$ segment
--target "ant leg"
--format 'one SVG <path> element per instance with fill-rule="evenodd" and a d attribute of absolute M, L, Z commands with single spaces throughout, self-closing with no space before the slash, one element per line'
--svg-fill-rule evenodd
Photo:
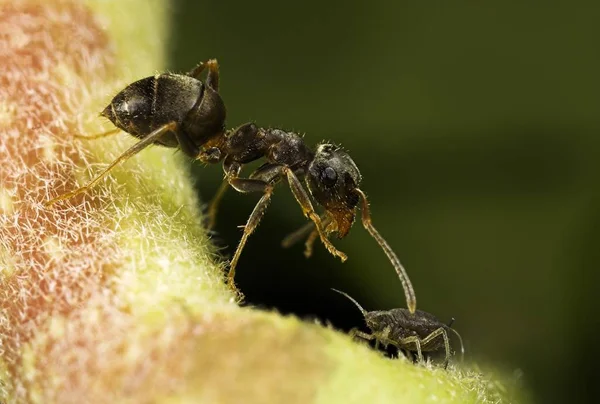
<path fill-rule="evenodd" d="M 405 345 L 414 344 L 416 347 L 418 359 L 419 362 L 422 363 L 424 362 L 423 356 L 422 354 L 421 341 L 418 337 L 414 336 L 409 336 L 411 337 L 407 337 L 400 340 L 400 345 Z"/>
<path fill-rule="evenodd" d="M 105 169 L 91 181 L 84 186 L 72 191 L 59 196 L 46 202 L 44 205 L 48 207 L 59 201 L 68 199 L 84 192 L 96 185 L 104 177 L 118 164 L 130 158 L 157 140 L 166 133 L 171 131 L 172 132 L 176 131 L 177 126 L 177 122 L 171 122 L 160 127 L 149 134 L 122 154 L 116 159 Z"/>
<path fill-rule="evenodd" d="M 97 139 L 109 136 L 113 134 L 119 133 L 122 130 L 119 128 L 113 128 L 113 129 L 100 133 L 92 135 L 85 135 L 75 134 L 74 137 L 77 138 L 86 140 L 90 140 Z"/>
<path fill-rule="evenodd" d="M 206 84 L 209 85 L 213 89 L 218 92 L 219 86 L 219 65 L 216 59 L 211 59 L 205 62 L 200 62 L 194 69 L 186 74 L 197 79 L 198 79 L 207 66 L 209 70 L 207 75 Z"/>
<path fill-rule="evenodd" d="M 228 178 L 229 184 L 239 192 L 245 193 L 256 192 L 262 192 L 263 195 L 256 205 L 247 222 L 244 227 L 244 231 L 237 248 L 231 261 L 228 276 L 228 283 L 233 290 L 235 290 L 234 278 L 236 266 L 242 251 L 247 241 L 248 237 L 252 234 L 259 224 L 269 204 L 273 191 L 274 184 L 278 182 L 284 168 L 283 166 L 272 164 L 268 164 L 258 169 L 253 175 L 255 178 L 244 179 L 236 178 Z"/>
<path fill-rule="evenodd" d="M 319 236 L 319 233 L 316 228 L 315 228 L 306 239 L 305 244 L 304 256 L 308 259 L 312 256 L 314 243 Z"/>
<path fill-rule="evenodd" d="M 226 162 L 226 179 L 232 187 L 241 193 L 260 192 L 264 192 L 265 187 L 268 185 L 273 185 L 279 181 L 282 176 L 284 166 L 277 164 L 264 164 L 252 173 L 249 178 L 238 178 L 241 167 L 239 164 Z"/>
<path fill-rule="evenodd" d="M 403 287 L 408 308 L 411 314 L 414 314 L 416 309 L 416 296 L 411 282 L 405 269 L 394 252 L 384 239 L 375 228 L 372 223 L 369 205 L 367 198 L 363 191 L 357 188 L 354 191 L 362 198 L 362 223 L 365 228 L 381 247 L 388 258 L 391 262 L 401 281 Z"/>
<path fill-rule="evenodd" d="M 280 245 L 284 248 L 288 248 L 297 243 L 301 240 L 308 236 L 310 236 L 315 229 L 315 225 L 314 222 L 309 222 L 303 226 L 295 231 L 285 236 Z M 321 217 L 322 222 L 324 217 Z"/>
<path fill-rule="evenodd" d="M 307 259 L 311 257 L 312 255 L 314 243 L 319 235 L 317 229 L 314 229 L 307 238 L 305 242 L 305 249 L 304 254 Z M 329 234 L 333 231 L 336 229 L 330 229 L 330 227 L 335 227 L 335 222 L 332 222 L 332 217 L 326 212 L 320 217 L 322 221 L 323 225 L 325 229 L 325 234 Z"/>
<path fill-rule="evenodd" d="M 236 291 L 234 280 L 236 267 L 243 249 L 246 243 L 248 238 L 254 231 L 262 219 L 270 201 L 273 191 L 273 186 L 258 180 L 234 179 L 231 181 L 236 183 L 233 185 L 237 190 L 244 189 L 246 190 L 243 192 L 263 191 L 263 195 L 256 205 L 247 222 L 244 227 L 244 231 L 230 264 L 227 283 L 234 291 Z"/>
<path fill-rule="evenodd" d="M 314 242 L 318 236 L 318 232 L 315 228 L 314 222 L 310 222 L 293 232 L 289 234 L 283 239 L 281 244 L 283 248 L 288 248 L 295 244 L 306 237 L 304 256 L 309 259 L 312 255 L 313 246 Z M 331 222 L 331 218 L 326 212 L 319 217 L 325 228 L 325 232 L 328 233 L 328 227 Z"/>
<path fill-rule="evenodd" d="M 187 134 L 181 131 L 175 131 L 174 134 L 178 142 L 181 151 L 188 156 L 195 159 L 200 155 L 200 149 Z"/>
<path fill-rule="evenodd" d="M 285 167 L 284 170 L 287 175 L 288 182 L 296 200 L 301 206 L 304 214 L 314 222 L 322 242 L 331 254 L 340 258 L 342 262 L 347 261 L 347 255 L 335 248 L 325 234 L 321 220 L 314 210 L 309 197 L 298 179 L 289 167 Z"/>
<path fill-rule="evenodd" d="M 228 188 L 229 184 L 225 179 L 221 184 L 218 190 L 209 203 L 207 212 L 206 214 L 207 218 L 207 222 L 206 227 L 208 230 L 212 230 L 216 223 L 216 217 L 219 205 L 224 195 Z"/>

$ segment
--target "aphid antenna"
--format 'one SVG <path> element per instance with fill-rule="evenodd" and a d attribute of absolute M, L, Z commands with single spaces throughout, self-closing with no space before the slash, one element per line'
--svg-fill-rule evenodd
<path fill-rule="evenodd" d="M 355 304 L 359 310 L 360 310 L 364 317 L 366 317 L 367 313 L 367 311 L 353 298 L 346 293 L 336 289 L 332 288 L 330 288 L 334 291 L 344 296 Z"/>
<path fill-rule="evenodd" d="M 465 351 L 463 341 L 461 335 L 454 329 L 450 327 L 447 328 L 452 331 L 458 338 L 461 346 L 461 362 L 464 362 L 464 357 Z"/>

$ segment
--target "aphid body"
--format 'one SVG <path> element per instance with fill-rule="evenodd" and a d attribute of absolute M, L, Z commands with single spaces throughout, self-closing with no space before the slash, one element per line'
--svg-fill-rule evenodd
<path fill-rule="evenodd" d="M 403 308 L 397 308 L 389 310 L 368 312 L 360 306 L 356 300 L 343 292 L 333 289 L 353 302 L 359 309 L 364 316 L 365 322 L 371 333 L 365 333 L 356 329 L 351 330 L 350 334 L 354 337 L 358 337 L 367 340 L 375 340 L 377 346 L 380 342 L 384 347 L 391 345 L 410 352 L 416 352 L 419 363 L 423 361 L 423 352 L 435 352 L 441 348 L 445 349 L 444 368 L 448 364 L 451 350 L 448 333 L 452 332 L 459 338 L 461 347 L 461 354 L 464 355 L 464 349 L 461 337 L 456 330 L 438 320 L 434 315 L 418 309 L 413 313 Z"/>

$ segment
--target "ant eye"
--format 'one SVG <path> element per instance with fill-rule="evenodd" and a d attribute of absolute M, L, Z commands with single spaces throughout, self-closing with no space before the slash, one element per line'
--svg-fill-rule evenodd
<path fill-rule="evenodd" d="M 335 170 L 331 167 L 327 167 L 323 170 L 321 180 L 323 184 L 324 185 L 329 188 L 335 185 L 337 181 L 337 174 Z"/>

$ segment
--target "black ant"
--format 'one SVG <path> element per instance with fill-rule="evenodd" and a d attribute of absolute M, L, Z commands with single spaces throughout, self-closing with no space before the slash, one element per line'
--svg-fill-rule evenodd
<path fill-rule="evenodd" d="M 358 337 L 365 340 L 375 340 L 376 349 L 380 343 L 385 347 L 391 345 L 409 352 L 416 352 L 419 363 L 423 361 L 423 352 L 435 352 L 444 346 L 445 352 L 444 368 L 447 368 L 451 351 L 448 335 L 449 330 L 459 337 L 461 348 L 461 354 L 464 359 L 464 347 L 460 334 L 451 327 L 453 321 L 447 325 L 441 322 L 432 314 L 419 310 L 413 313 L 406 309 L 399 308 L 383 311 L 374 311 L 368 312 L 354 299 L 347 294 L 335 289 L 331 289 L 346 297 L 356 305 L 361 312 L 371 333 L 365 333 L 355 328 L 350 331 L 351 337 Z"/>
<path fill-rule="evenodd" d="M 416 298 L 410 281 L 398 258 L 371 223 L 370 211 L 366 195 L 358 186 L 361 180 L 360 172 L 351 157 L 340 148 L 331 144 L 320 144 L 315 151 L 311 150 L 298 134 L 274 128 L 260 128 L 251 122 L 229 131 L 225 130 L 226 107 L 219 94 L 219 69 L 217 61 L 213 59 L 199 65 L 187 74 L 161 74 L 144 78 L 131 84 L 117 94 L 101 114 L 119 128 L 93 137 L 100 137 L 123 130 L 141 140 L 121 155 L 87 185 L 48 201 L 46 205 L 78 195 L 96 185 L 115 165 L 126 160 L 150 145 L 155 144 L 181 149 L 186 155 L 206 163 L 222 162 L 226 178 L 209 207 L 209 220 L 213 225 L 218 203 L 229 184 L 240 193 L 258 192 L 263 194 L 246 223 L 242 237 L 231 261 L 227 282 L 235 290 L 234 281 L 235 269 L 241 253 L 249 236 L 257 227 L 270 201 L 275 185 L 283 179 L 287 181 L 305 216 L 312 220 L 315 227 L 307 242 L 312 244 L 318 235 L 329 252 L 344 261 L 348 256 L 335 248 L 328 238 L 328 233 L 337 232 L 339 239 L 347 235 L 354 221 L 358 203 L 362 199 L 362 223 L 383 249 L 401 278 L 410 312 L 416 310 Z M 246 178 L 239 178 L 243 165 L 265 157 L 266 162 Z M 315 213 L 309 194 L 326 209 L 322 217 Z M 198 77 L 208 67 L 206 82 L 202 82 Z M 299 178 L 304 178 L 309 192 L 303 186 Z"/>

